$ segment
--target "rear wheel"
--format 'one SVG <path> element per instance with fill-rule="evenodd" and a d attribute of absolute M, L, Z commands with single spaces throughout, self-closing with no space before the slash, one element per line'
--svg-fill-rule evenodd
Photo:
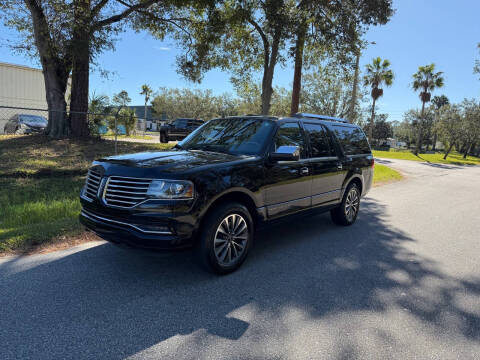
<path fill-rule="evenodd" d="M 250 213 L 246 207 L 238 203 L 226 203 L 211 212 L 206 218 L 202 227 L 197 250 L 197 259 L 209 270 L 219 274 L 226 274 L 235 271 L 245 260 L 252 243 L 254 233 L 253 229 L 254 225 Z"/>
<path fill-rule="evenodd" d="M 168 143 L 168 141 L 169 141 L 167 136 L 166 134 L 162 132 L 161 134 L 160 132 L 160 142 L 163 143 Z"/>
<path fill-rule="evenodd" d="M 360 204 L 360 191 L 358 187 L 355 183 L 351 183 L 347 188 L 345 192 L 340 206 L 330 211 L 331 217 L 334 223 L 339 224 L 337 225 L 347 226 L 351 225 L 355 222 L 358 215 Z"/>

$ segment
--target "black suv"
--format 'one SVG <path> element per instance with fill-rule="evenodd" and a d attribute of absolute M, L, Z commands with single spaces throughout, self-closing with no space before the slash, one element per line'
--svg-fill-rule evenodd
<path fill-rule="evenodd" d="M 179 118 L 174 121 L 160 128 L 160 141 L 163 143 L 167 143 L 171 140 L 181 140 L 183 139 L 200 126 L 204 124 L 204 121 L 200 119 Z"/>
<path fill-rule="evenodd" d="M 340 119 L 310 114 L 298 114 L 293 117 L 281 118 L 258 116 L 231 117 L 211 120 L 192 133 L 169 152 L 149 152 L 109 157 L 95 161 L 89 170 L 85 185 L 81 192 L 82 211 L 80 216 L 82 223 L 105 239 L 115 243 L 145 248 L 166 250 L 194 247 L 201 262 L 218 273 L 231 272 L 240 266 L 252 245 L 255 231 L 260 225 L 296 213 L 330 210 L 333 222 L 342 225 L 352 225 L 358 214 L 361 197 L 367 193 L 372 183 L 374 162 L 368 142 L 362 130 L 357 126 Z"/>

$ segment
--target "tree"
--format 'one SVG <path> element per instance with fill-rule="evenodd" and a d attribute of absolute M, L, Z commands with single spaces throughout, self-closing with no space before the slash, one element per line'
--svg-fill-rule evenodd
<path fill-rule="evenodd" d="M 261 84 L 261 114 L 268 114 L 270 110 L 270 103 L 273 92 L 272 84 L 276 65 L 285 62 L 285 57 L 283 53 L 291 36 L 291 23 L 290 15 L 295 5 L 293 1 L 287 0 L 281 0 L 260 2 L 256 1 L 233 0 L 219 2 L 214 8 L 210 8 L 206 11 L 190 10 L 177 15 L 192 20 L 184 23 L 184 27 L 180 26 L 172 35 L 182 44 L 185 51 L 177 60 L 180 72 L 189 80 L 199 82 L 205 72 L 215 67 L 230 71 L 232 75 L 233 84 L 246 80 L 252 82 L 252 72 L 256 70 L 262 70 L 263 74 Z"/>
<path fill-rule="evenodd" d="M 476 142 L 480 141 L 480 104 L 474 100 L 469 100 L 465 99 L 461 104 L 464 114 L 463 120 L 464 124 L 463 126 L 464 130 L 461 139 L 464 143 L 463 150 L 463 158 L 466 158 L 471 149 L 475 146 Z"/>
<path fill-rule="evenodd" d="M 3 0 L 0 4 L 0 16 L 4 18 L 6 24 L 15 29 L 22 35 L 20 43 L 13 46 L 16 49 L 38 57 L 42 66 L 45 81 L 46 95 L 49 112 L 49 123 L 46 131 L 50 137 L 59 138 L 69 135 L 81 137 L 88 135 L 87 117 L 90 64 L 100 52 L 114 47 L 112 35 L 116 35 L 130 23 L 137 24 L 144 18 L 157 22 L 157 33 L 159 37 L 171 26 L 170 15 L 176 6 L 187 6 L 189 1 L 173 0 L 42 0 Z M 70 74 L 71 74 L 71 90 L 70 119 L 67 119 L 67 109 L 65 95 Z M 200 6 L 198 1 L 190 1 L 196 6 Z"/>
<path fill-rule="evenodd" d="M 386 140 L 388 138 L 393 136 L 393 128 L 391 123 L 387 121 L 388 115 L 386 114 L 377 114 L 374 126 L 372 133 L 373 137 L 376 141 Z M 371 124 L 369 123 L 364 129 L 367 133 L 370 132 L 370 128 Z"/>
<path fill-rule="evenodd" d="M 436 149 L 437 135 L 436 126 L 435 126 L 437 122 L 438 112 L 442 107 L 449 104 L 449 99 L 444 95 L 440 95 L 442 96 L 434 96 L 432 100 L 435 110 L 435 114 L 433 130 L 433 139 L 432 143 L 433 143 L 432 147 L 432 151 L 435 151 Z"/>
<path fill-rule="evenodd" d="M 425 104 L 431 100 L 431 93 L 437 88 L 443 87 L 444 82 L 443 75 L 442 77 L 443 72 L 435 72 L 435 64 L 432 64 L 419 67 L 417 72 L 413 76 L 414 81 L 412 86 L 415 92 L 416 91 L 420 90 L 420 94 L 419 96 L 422 103 L 421 117 L 421 121 L 423 121 L 425 109 Z M 423 136 L 423 129 L 420 125 L 420 130 L 418 134 L 416 146 L 414 153 L 416 156 L 420 151 L 422 146 Z"/>
<path fill-rule="evenodd" d="M 475 63 L 473 71 L 476 74 L 480 74 L 480 60 L 475 60 Z M 478 49 L 480 49 L 480 43 L 478 43 L 477 46 Z"/>
<path fill-rule="evenodd" d="M 351 84 L 354 74 L 351 70 L 345 69 L 333 61 L 316 67 L 312 71 L 305 74 L 302 89 L 301 104 L 300 108 L 302 112 L 307 112 L 318 113 L 341 118 L 346 117 L 350 109 L 351 95 Z M 364 100 L 362 95 L 359 100 Z"/>
<path fill-rule="evenodd" d="M 182 118 L 182 117 L 189 118 L 203 119 L 207 120 L 219 116 L 218 104 L 218 100 L 213 94 L 211 90 L 201 90 L 197 89 L 193 90 L 185 88 L 183 89 L 169 89 L 164 87 L 159 89 L 158 93 L 152 101 L 153 111 L 157 114 L 166 113 L 169 119 Z"/>
<path fill-rule="evenodd" d="M 153 90 L 151 89 L 149 85 L 145 84 L 141 86 L 142 92 L 141 90 L 140 95 L 143 95 L 145 100 L 144 114 L 143 129 L 144 133 L 146 131 L 147 111 L 147 106 L 151 96 L 153 94 Z"/>
<path fill-rule="evenodd" d="M 375 104 L 377 99 L 383 95 L 383 90 L 381 87 L 383 84 L 387 86 L 391 86 L 393 82 L 394 76 L 393 72 L 390 68 L 390 64 L 389 60 L 385 59 L 383 60 L 379 57 L 373 59 L 372 63 L 366 65 L 366 73 L 364 77 L 364 85 L 372 87 L 371 88 L 372 106 L 370 124 L 368 136 L 371 143 L 373 140 L 373 131 L 375 119 Z"/>
<path fill-rule="evenodd" d="M 331 51 L 335 49 L 345 56 L 349 51 L 357 56 L 361 36 L 368 25 L 386 24 L 393 13 L 392 0 L 383 0 L 368 2 L 344 2 L 330 1 L 304 0 L 298 2 L 293 16 L 295 45 L 291 52 L 294 57 L 294 75 L 293 80 L 291 114 L 298 112 L 299 106 L 304 56 L 306 41 L 310 48 L 318 50 L 326 47 Z M 309 34 L 309 27 L 312 32 Z"/>
<path fill-rule="evenodd" d="M 98 135 L 99 127 L 106 125 L 105 120 L 108 116 L 107 117 L 107 113 L 109 106 L 110 101 L 108 96 L 104 95 L 96 95 L 94 91 L 89 100 L 89 108 L 88 106 L 89 118 L 88 125 L 90 134 L 94 135 Z"/>
<path fill-rule="evenodd" d="M 461 137 L 464 132 L 462 116 L 461 111 L 459 107 L 455 105 L 444 105 L 439 112 L 439 120 L 436 126 L 439 135 L 441 140 L 447 147 L 443 159 L 447 159 L 447 157 L 455 144 Z"/>

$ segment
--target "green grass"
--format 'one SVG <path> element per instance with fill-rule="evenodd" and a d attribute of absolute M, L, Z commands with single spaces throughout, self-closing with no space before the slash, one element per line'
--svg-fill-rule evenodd
<path fill-rule="evenodd" d="M 424 154 L 421 153 L 417 156 L 409 151 L 379 151 L 373 150 L 373 154 L 375 157 L 396 159 L 416 161 L 420 161 L 434 163 L 452 164 L 461 165 L 473 165 L 480 164 L 480 158 L 471 156 L 467 156 L 467 158 L 463 160 L 463 155 L 457 152 L 450 153 L 446 160 L 443 159 L 444 153 Z"/>
<path fill-rule="evenodd" d="M 379 164 L 375 164 L 374 173 L 374 177 L 373 181 L 374 185 L 378 185 L 391 182 L 400 180 L 403 178 L 402 174 L 395 170 L 386 166 Z"/>
<path fill-rule="evenodd" d="M 120 139 L 133 139 L 150 140 L 154 139 L 152 136 L 148 135 L 129 135 L 131 136 L 123 135 L 117 135 L 117 138 Z M 115 135 L 110 133 L 109 133 L 105 135 L 102 135 L 102 138 L 113 139 L 115 138 Z"/>
<path fill-rule="evenodd" d="M 79 192 L 84 182 L 84 176 L 93 159 L 113 154 L 113 142 L 103 140 L 80 141 L 60 140 L 49 140 L 40 134 L 31 136 L 0 136 L 0 253 L 29 250 L 36 245 L 47 244 L 62 236 L 74 236 L 83 231 L 78 221 L 78 215 L 80 211 Z M 122 153 L 155 150 L 164 150 L 172 145 L 162 144 L 144 144 L 123 142 L 118 144 L 118 152 Z"/>

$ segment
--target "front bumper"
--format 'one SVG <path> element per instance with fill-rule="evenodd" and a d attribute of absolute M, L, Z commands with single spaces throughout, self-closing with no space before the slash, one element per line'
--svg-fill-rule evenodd
<path fill-rule="evenodd" d="M 116 244 L 145 249 L 166 250 L 174 250 L 187 248 L 192 246 L 194 236 L 193 231 L 183 232 L 179 232 L 175 229 L 184 227 L 176 221 L 171 221 L 160 224 L 157 219 L 153 218 L 151 222 L 143 220 L 141 223 L 123 217 L 120 218 L 107 213 L 100 213 L 84 207 L 81 212 L 80 217 L 80 221 L 82 224 L 102 238 Z"/>

